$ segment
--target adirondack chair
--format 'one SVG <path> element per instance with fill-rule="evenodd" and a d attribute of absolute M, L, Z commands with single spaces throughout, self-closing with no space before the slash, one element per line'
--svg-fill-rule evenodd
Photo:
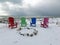
<path fill-rule="evenodd" d="M 14 22 L 14 18 L 13 17 L 9 17 L 8 20 L 8 27 L 12 29 L 13 28 L 17 28 L 17 24 L 18 23 Z"/>
<path fill-rule="evenodd" d="M 41 23 L 41 27 L 47 28 L 48 26 L 48 21 L 49 19 L 48 18 L 44 18 L 43 22 Z"/>
<path fill-rule="evenodd" d="M 30 26 L 35 27 L 36 27 L 36 18 L 31 18 Z"/>
<path fill-rule="evenodd" d="M 27 25 L 26 19 L 27 18 L 23 17 L 21 19 L 21 27 L 26 27 Z"/>

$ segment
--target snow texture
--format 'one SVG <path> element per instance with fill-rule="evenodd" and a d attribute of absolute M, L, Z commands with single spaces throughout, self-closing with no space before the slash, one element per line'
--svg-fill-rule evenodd
<path fill-rule="evenodd" d="M 36 27 L 31 27 L 32 28 L 37 29 L 38 30 L 38 34 L 36 36 L 30 37 L 26 37 L 25 35 L 25 37 L 20 35 L 17 30 L 20 28 L 20 24 L 19 23 L 18 28 L 12 29 L 8 28 L 8 24 L 0 23 L 0 45 L 60 45 L 60 28 L 57 24 L 56 26 L 57 19 L 54 19 L 54 22 L 51 18 L 49 22 L 51 23 L 49 23 L 49 27 L 48 28 L 44 28 L 40 27 L 40 21 L 37 21 L 37 23 Z M 28 26 L 26 27 L 30 27 L 29 25 L 30 20 L 29 22 L 28 20 Z M 59 20 L 59 19 L 58 18 L 58 20 Z"/>

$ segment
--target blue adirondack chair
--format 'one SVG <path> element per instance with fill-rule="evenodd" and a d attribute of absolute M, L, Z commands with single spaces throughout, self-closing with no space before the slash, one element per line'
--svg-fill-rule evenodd
<path fill-rule="evenodd" d="M 36 27 L 36 18 L 31 18 L 30 26 L 35 27 Z"/>

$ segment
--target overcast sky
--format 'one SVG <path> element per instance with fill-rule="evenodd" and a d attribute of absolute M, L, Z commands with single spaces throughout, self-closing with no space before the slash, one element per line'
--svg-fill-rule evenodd
<path fill-rule="evenodd" d="M 60 16 L 60 0 L 0 0 L 0 16 L 5 16 L 12 15 L 25 16 L 30 15 L 28 16 L 33 15 L 36 16 L 34 15 L 38 16 L 36 15 L 41 16 Z"/>

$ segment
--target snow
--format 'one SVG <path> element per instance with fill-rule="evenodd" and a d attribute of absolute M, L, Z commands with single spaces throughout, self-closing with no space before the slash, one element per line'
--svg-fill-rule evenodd
<path fill-rule="evenodd" d="M 8 28 L 8 24 L 0 23 L 0 45 L 60 45 L 60 28 L 57 24 L 56 26 L 56 19 L 54 23 L 49 23 L 49 27 L 48 28 L 44 28 L 40 27 L 39 21 L 36 22 L 38 22 L 36 26 L 37 27 L 30 27 L 31 28 L 37 29 L 38 30 L 38 34 L 36 36 L 30 37 L 26 37 L 25 35 L 25 37 L 20 35 L 17 30 L 19 30 L 17 29 L 21 26 L 19 24 L 18 28 L 12 29 Z M 27 28 L 28 27 L 29 27 L 29 21 L 30 22 L 29 20 Z M 24 29 L 23 29 L 24 31 L 26 30 Z"/>

